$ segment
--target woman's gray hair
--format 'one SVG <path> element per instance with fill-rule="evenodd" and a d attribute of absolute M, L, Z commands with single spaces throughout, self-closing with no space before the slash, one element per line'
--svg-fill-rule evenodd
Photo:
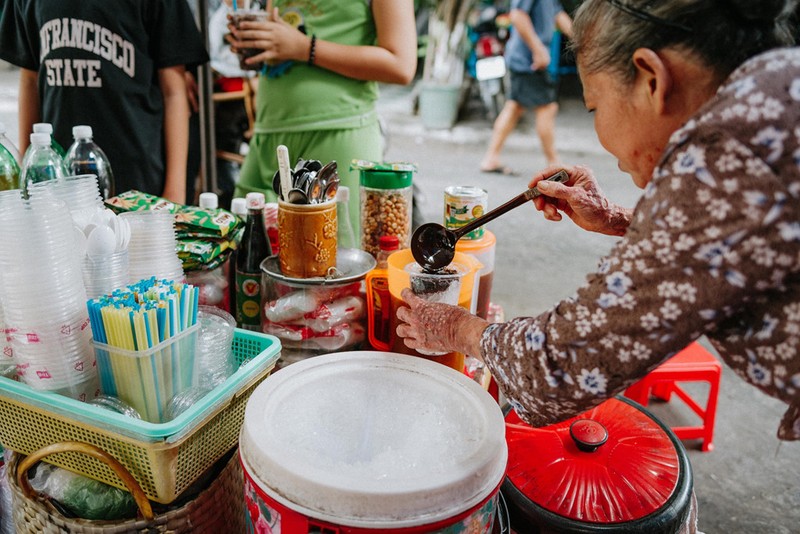
<path fill-rule="evenodd" d="M 788 21 L 797 0 L 586 0 L 577 11 L 574 18 L 574 34 L 572 45 L 582 72 L 587 73 L 609 70 L 620 76 L 623 82 L 630 83 L 636 74 L 631 59 L 634 51 L 639 48 L 658 50 L 669 46 L 681 49 L 696 56 L 713 69 L 721 81 L 747 59 L 771 48 L 790 45 L 793 41 Z"/>

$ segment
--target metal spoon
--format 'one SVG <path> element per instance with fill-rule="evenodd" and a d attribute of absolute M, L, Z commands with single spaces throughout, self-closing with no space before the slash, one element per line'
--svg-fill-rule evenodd
<path fill-rule="evenodd" d="M 464 226 L 454 230 L 450 230 L 436 223 L 427 223 L 420 226 L 413 234 L 411 240 L 411 248 L 412 254 L 417 263 L 427 271 L 438 271 L 450 264 L 454 258 L 456 243 L 462 236 L 491 221 L 509 211 L 540 195 L 539 191 L 534 187 L 529 189 L 500 206 L 471 221 Z M 570 179 L 565 170 L 561 170 L 546 179 L 563 183 Z"/>
<path fill-rule="evenodd" d="M 320 189 L 317 195 L 310 197 L 312 201 L 321 202 L 325 200 L 325 191 L 329 182 L 330 182 L 334 176 L 338 181 L 337 165 L 336 161 L 331 161 L 320 169 L 317 175 L 317 180 L 320 186 Z"/>
<path fill-rule="evenodd" d="M 297 188 L 293 188 L 289 190 L 287 197 L 287 201 L 292 204 L 308 204 L 309 202 L 306 192 L 301 189 Z"/>
<path fill-rule="evenodd" d="M 339 183 L 339 179 L 338 175 L 333 175 L 328 181 L 325 188 L 324 193 L 324 197 L 323 201 L 328 201 L 332 200 L 336 197 L 336 193 L 338 189 Z"/>

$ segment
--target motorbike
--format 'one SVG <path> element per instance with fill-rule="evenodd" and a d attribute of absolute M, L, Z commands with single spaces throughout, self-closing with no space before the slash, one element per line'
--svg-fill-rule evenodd
<path fill-rule="evenodd" d="M 467 60 L 467 69 L 470 74 L 478 83 L 478 92 L 482 103 L 486 111 L 487 118 L 494 121 L 505 103 L 505 80 L 507 70 L 505 60 L 503 56 L 511 25 L 508 13 L 499 8 L 493 3 L 485 3 L 477 7 L 470 18 L 469 34 L 472 47 Z"/>

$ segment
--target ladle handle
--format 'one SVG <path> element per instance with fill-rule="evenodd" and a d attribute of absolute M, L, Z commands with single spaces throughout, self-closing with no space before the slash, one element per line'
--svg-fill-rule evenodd
<path fill-rule="evenodd" d="M 501 205 L 461 227 L 452 231 L 456 236 L 458 240 L 464 235 L 490 222 L 501 215 L 535 198 L 541 194 L 535 186 L 534 186 Z M 566 182 L 570 178 L 566 171 L 562 169 L 556 173 L 546 178 L 546 180 L 562 183 Z"/>

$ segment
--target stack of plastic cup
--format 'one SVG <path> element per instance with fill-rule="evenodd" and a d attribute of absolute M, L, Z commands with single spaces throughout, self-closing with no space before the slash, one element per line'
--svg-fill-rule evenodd
<path fill-rule="evenodd" d="M 44 190 L 50 192 L 57 198 L 65 202 L 70 211 L 74 223 L 82 230 L 89 224 L 96 212 L 104 209 L 102 198 L 100 194 L 96 175 L 91 174 L 68 176 L 61 180 L 52 180 L 29 185 L 28 194 L 32 199 L 41 195 Z"/>
<path fill-rule="evenodd" d="M 5 321 L 20 379 L 35 389 L 53 391 L 83 400 L 91 399 L 98 392 L 98 385 L 91 331 L 79 258 L 76 252 L 76 238 L 70 213 L 65 203 L 49 195 L 34 196 L 24 201 L 18 191 L 17 195 L 0 195 L 0 283 Z"/>
<path fill-rule="evenodd" d="M 225 311 L 211 306 L 198 306 L 198 321 L 200 325 L 195 354 L 195 383 L 203 387 L 212 388 L 220 384 L 236 371 L 232 349 L 232 345 L 236 323 L 232 315 Z"/>
<path fill-rule="evenodd" d="M 50 195 L 65 202 L 77 231 L 76 236 L 78 243 L 76 250 L 81 260 L 84 283 L 88 297 L 92 298 L 112 292 L 127 285 L 130 281 L 128 266 L 127 242 L 124 235 L 128 227 L 120 223 L 117 215 L 105 208 L 100 194 L 96 174 L 84 174 L 65 177 L 61 180 L 46 181 L 31 185 L 27 190 L 31 199 L 40 199 Z M 111 241 L 107 250 L 96 250 L 97 237 L 102 230 L 108 234 Z M 91 235 L 98 226 L 108 228 L 100 228 L 96 236 Z"/>
<path fill-rule="evenodd" d="M 168 212 L 162 211 L 140 211 L 123 213 L 119 216 L 129 224 L 131 236 L 128 246 L 130 278 L 132 283 L 153 277 L 180 282 L 184 282 L 185 278 L 181 262 L 177 255 L 177 243 L 175 231 L 175 215 Z"/>

